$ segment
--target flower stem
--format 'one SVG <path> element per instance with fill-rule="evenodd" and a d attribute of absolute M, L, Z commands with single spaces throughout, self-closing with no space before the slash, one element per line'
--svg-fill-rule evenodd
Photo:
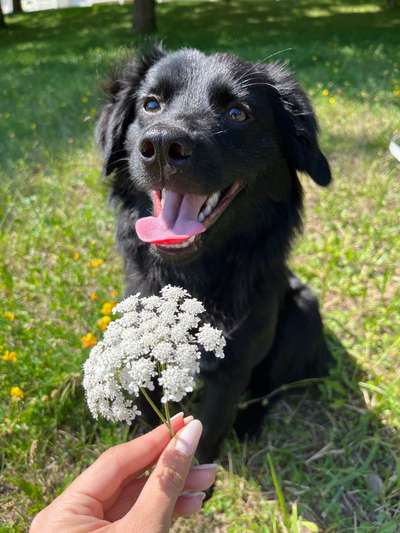
<path fill-rule="evenodd" d="M 144 388 L 140 388 L 141 391 L 144 396 L 152 408 L 156 413 L 162 422 L 167 426 L 170 433 L 171 434 L 170 426 L 170 422 L 165 418 L 161 412 L 157 407 L 149 395 Z"/>
<path fill-rule="evenodd" d="M 171 437 L 175 436 L 174 435 L 173 428 L 172 430 L 171 420 L 168 402 L 166 401 L 164 404 L 164 410 L 166 421 L 167 426 Z"/>
<path fill-rule="evenodd" d="M 172 438 L 176 435 L 175 434 L 172 428 L 168 402 L 167 400 L 164 404 L 165 422 L 163 423 L 165 423 L 167 427 L 171 438 Z M 158 363 L 158 371 L 160 375 L 164 369 L 166 365 L 159 362 Z"/>

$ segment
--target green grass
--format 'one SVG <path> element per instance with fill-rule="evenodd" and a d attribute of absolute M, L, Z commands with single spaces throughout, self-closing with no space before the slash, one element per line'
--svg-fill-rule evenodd
<path fill-rule="evenodd" d="M 258 441 L 239 445 L 233 434 L 224 446 L 216 491 L 200 516 L 176 524 L 175 531 L 271 532 L 302 531 L 394 533 L 400 529 L 400 391 L 399 368 L 400 328 L 400 234 L 399 229 L 400 167 L 388 153 L 388 142 L 400 123 L 400 10 L 381 11 L 381 2 L 288 0 L 222 1 L 216 2 L 170 2 L 159 5 L 159 35 L 168 47 L 196 46 L 206 51 L 229 50 L 255 61 L 279 52 L 275 59 L 288 60 L 314 102 L 322 126 L 322 144 L 332 164 L 335 182 L 329 190 L 320 190 L 304 177 L 307 196 L 306 234 L 298 242 L 292 260 L 293 268 L 314 287 L 321 300 L 327 332 L 338 366 L 329 380 L 317 387 L 293 391 L 271 406 L 263 435 Z M 112 300 L 111 290 L 122 291 L 122 268 L 114 247 L 113 218 L 99 174 L 100 162 L 92 141 L 94 119 L 101 103 L 98 85 L 108 66 L 124 47 L 133 45 L 129 6 L 97 6 L 89 9 L 55 11 L 7 17 L 8 29 L 0 32 L 0 163 L 0 356 L 7 350 L 18 354 L 15 362 L 0 361 L 0 532 L 25 531 L 32 516 L 106 447 L 127 438 L 126 428 L 90 420 L 79 385 L 81 365 L 88 353 L 81 345 L 81 336 L 90 331 L 100 334 L 96 324 L 103 302 Z M 9 391 L 12 386 L 20 386 L 25 395 L 22 401 L 11 401 Z M 91 259 L 104 259 L 102 266 L 90 267 Z M 15 321 L 5 317 L 4 312 L 15 312 Z M 88 297 L 95 290 L 99 300 Z"/>

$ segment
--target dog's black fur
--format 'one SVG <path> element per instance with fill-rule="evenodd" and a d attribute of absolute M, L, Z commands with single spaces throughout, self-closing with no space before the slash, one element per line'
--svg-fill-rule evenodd
<path fill-rule="evenodd" d="M 330 356 L 324 339 L 318 303 L 311 291 L 288 270 L 286 262 L 293 238 L 301 228 L 302 190 L 296 171 L 306 172 L 318 185 L 327 186 L 331 179 L 329 165 L 319 148 L 317 140 L 318 127 L 310 102 L 287 69 L 277 64 L 250 64 L 228 54 L 205 55 L 196 50 L 184 49 L 171 54 L 157 47 L 146 55 L 133 57 L 114 73 L 108 87 L 108 99 L 97 125 L 97 138 L 104 155 L 104 174 L 112 175 L 111 196 L 118 206 L 117 240 L 125 262 L 127 295 L 140 291 L 144 295 L 156 294 L 166 284 L 182 286 L 205 304 L 210 321 L 224 330 L 227 338 L 226 358 L 222 360 L 204 356 L 201 363 L 204 385 L 198 415 L 205 426 L 198 457 L 203 461 L 210 461 L 217 456 L 222 439 L 235 421 L 239 398 L 246 390 L 250 396 L 261 396 L 285 383 L 326 373 Z M 167 254 L 157 247 L 140 241 L 135 232 L 135 220 L 151 213 L 150 191 L 164 187 L 183 193 L 207 194 L 224 189 L 239 179 L 245 185 L 220 218 L 201 237 L 189 253 Z M 150 134 L 190 144 L 190 157 L 183 165 L 157 161 L 154 166 L 144 164 L 139 145 Z M 262 420 L 263 409 L 255 404 L 236 419 L 237 432 L 255 431 Z M 161 103 L 161 109 L 147 113 L 143 103 L 153 94 Z M 233 120 L 230 114 L 232 106 L 245 113 L 246 121 Z"/>

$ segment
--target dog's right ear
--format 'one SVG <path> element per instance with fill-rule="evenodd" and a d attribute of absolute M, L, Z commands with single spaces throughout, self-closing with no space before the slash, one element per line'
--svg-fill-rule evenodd
<path fill-rule="evenodd" d="M 127 155 L 125 151 L 125 140 L 128 127 L 135 120 L 136 100 L 136 93 L 148 69 L 166 54 L 160 45 L 156 45 L 148 52 L 130 59 L 114 69 L 104 87 L 108 101 L 104 106 L 96 125 L 95 138 L 103 153 L 103 174 L 107 176 L 123 165 Z"/>

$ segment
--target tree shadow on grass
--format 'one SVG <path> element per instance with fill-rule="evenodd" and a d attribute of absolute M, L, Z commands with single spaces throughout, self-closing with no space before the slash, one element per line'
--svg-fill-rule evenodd
<path fill-rule="evenodd" d="M 139 42 L 131 32 L 131 6 L 98 6 L 43 12 L 12 17 L 9 28 L 0 34 L 0 50 L 2 57 L 2 69 L 0 113 L 4 119 L 0 121 L 0 134 L 2 138 L 2 165 L 5 173 L 16 180 L 22 173 L 20 167 L 45 169 L 57 162 L 69 161 L 78 147 L 90 146 L 95 119 L 102 102 L 99 85 L 122 48 L 134 46 Z M 354 2 L 351 9 L 343 1 L 315 3 L 309 0 L 273 2 L 261 0 L 221 2 L 167 2 L 159 6 L 159 32 L 154 38 L 162 38 L 168 47 L 196 46 L 205 51 L 228 50 L 251 60 L 290 60 L 306 88 L 314 87 L 321 79 L 348 80 L 351 86 L 367 85 L 373 87 L 383 86 L 382 70 L 394 72 L 399 59 L 398 34 L 400 26 L 400 10 L 368 12 L 361 2 Z M 20 180 L 22 187 L 26 177 Z"/>
<path fill-rule="evenodd" d="M 214 2 L 166 3 L 163 7 L 158 31 L 166 38 L 168 44 L 175 48 L 186 44 L 203 47 L 250 47 L 269 46 L 273 41 L 280 42 L 286 40 L 296 43 L 306 43 L 319 42 L 322 47 L 327 46 L 333 36 L 343 43 L 382 42 L 382 31 L 385 31 L 385 41 L 397 42 L 396 31 L 400 26 L 400 9 L 385 11 L 377 9 L 367 10 L 364 2 L 352 2 L 352 7 L 342 1 L 330 2 L 319 2 L 304 0 L 295 3 L 285 0 L 278 2 L 232 0 L 228 2 Z M 191 31 L 186 31 L 189 26 Z"/>
<path fill-rule="evenodd" d="M 396 457 L 394 452 L 400 441 L 400 436 L 393 428 L 384 424 L 374 406 L 374 393 L 363 383 L 368 380 L 367 376 L 333 332 L 328 330 L 327 339 L 337 362 L 330 375 L 321 385 L 283 394 L 267 408 L 265 424 L 261 437 L 244 445 L 237 441 L 228 441 L 221 457 L 224 463 L 230 457 L 230 471 L 257 484 L 259 488 L 269 499 L 275 495 L 267 460 L 267 454 L 271 455 L 283 491 L 288 504 L 297 502 L 301 516 L 316 523 L 325 531 L 346 531 L 358 526 L 363 531 L 377 531 L 384 524 L 387 531 L 396 531 L 396 517 L 400 511 L 396 478 Z"/>

